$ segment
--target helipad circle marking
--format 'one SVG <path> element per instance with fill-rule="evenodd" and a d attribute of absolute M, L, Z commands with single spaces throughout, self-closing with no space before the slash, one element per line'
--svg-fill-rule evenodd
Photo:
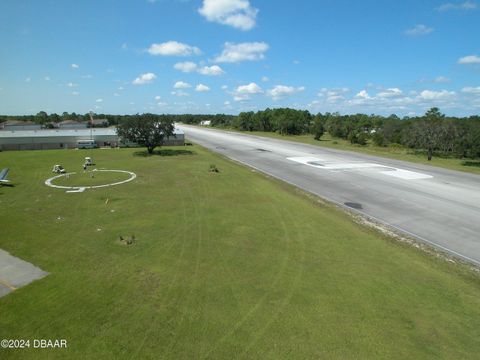
<path fill-rule="evenodd" d="M 109 187 L 123 184 L 131 181 L 136 178 L 136 174 L 132 172 L 123 170 L 108 170 L 104 169 L 100 170 L 96 169 L 92 171 L 99 172 L 116 172 L 129 174 L 130 176 L 128 179 L 121 181 L 108 184 L 99 185 L 91 186 L 67 186 L 55 185 L 51 182 L 59 178 L 64 177 L 68 175 L 75 175 L 76 172 L 67 173 L 58 175 L 48 179 L 45 181 L 45 185 L 49 186 L 49 187 L 62 189 L 69 190 L 81 190 L 76 192 L 81 192 L 86 189 L 92 189 Z"/>

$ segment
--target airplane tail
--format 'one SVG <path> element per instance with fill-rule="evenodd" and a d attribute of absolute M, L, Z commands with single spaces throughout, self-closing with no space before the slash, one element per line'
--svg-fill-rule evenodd
<path fill-rule="evenodd" d="M 0 183 L 9 183 L 10 181 L 6 179 L 7 175 L 9 171 L 9 169 L 8 168 L 4 168 L 0 173 Z"/>

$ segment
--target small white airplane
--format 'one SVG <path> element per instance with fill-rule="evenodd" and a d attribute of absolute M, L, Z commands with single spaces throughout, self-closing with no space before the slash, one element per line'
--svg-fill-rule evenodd
<path fill-rule="evenodd" d="M 8 168 L 4 168 L 1 172 L 0 170 L 0 186 L 12 186 L 12 185 L 9 179 L 8 181 L 6 178 L 9 171 L 9 169 Z"/>

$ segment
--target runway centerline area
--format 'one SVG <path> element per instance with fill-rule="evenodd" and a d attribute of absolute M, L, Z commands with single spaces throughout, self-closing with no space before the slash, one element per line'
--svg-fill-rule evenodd
<path fill-rule="evenodd" d="M 331 201 L 372 217 L 394 228 L 437 247 L 467 261 L 480 265 L 480 182 L 480 176 L 430 166 L 383 158 L 369 155 L 262 137 L 245 134 L 177 124 L 190 140 L 209 149 Z M 355 204 L 354 208 L 347 204 Z"/>

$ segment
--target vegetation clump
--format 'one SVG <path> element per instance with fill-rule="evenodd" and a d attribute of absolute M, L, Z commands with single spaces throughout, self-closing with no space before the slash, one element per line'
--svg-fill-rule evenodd
<path fill-rule="evenodd" d="M 119 235 L 119 241 L 124 245 L 131 245 L 135 243 L 136 241 L 135 235 L 133 235 L 129 237 L 124 237 L 121 235 Z"/>
<path fill-rule="evenodd" d="M 219 169 L 217 168 L 215 164 L 210 164 L 209 168 L 209 172 L 215 173 L 219 173 Z"/>

